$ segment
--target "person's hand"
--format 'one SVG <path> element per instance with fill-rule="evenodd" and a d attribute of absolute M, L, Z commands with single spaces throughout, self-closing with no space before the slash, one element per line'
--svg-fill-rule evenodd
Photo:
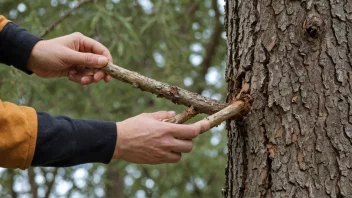
<path fill-rule="evenodd" d="M 117 142 L 113 158 L 126 160 L 126 161 L 139 164 L 149 164 L 172 163 L 178 162 L 181 159 L 182 153 L 189 153 L 192 149 L 192 139 L 198 136 L 201 131 L 205 131 L 209 129 L 209 123 L 205 121 L 201 121 L 197 123 L 188 125 L 184 124 L 175 124 L 159 121 L 161 120 L 170 118 L 176 114 L 173 112 L 160 111 L 155 113 L 145 113 L 117 123 Z"/>
<path fill-rule="evenodd" d="M 69 35 L 48 40 L 39 41 L 32 50 L 27 65 L 27 69 L 39 76 L 44 78 L 63 77 L 67 77 L 72 81 L 79 83 L 83 85 L 89 84 L 94 82 L 98 82 L 103 79 L 107 82 L 112 78 L 99 69 L 107 65 L 108 61 L 112 61 L 112 57 L 108 49 L 98 42 L 79 33 L 74 33 Z"/>

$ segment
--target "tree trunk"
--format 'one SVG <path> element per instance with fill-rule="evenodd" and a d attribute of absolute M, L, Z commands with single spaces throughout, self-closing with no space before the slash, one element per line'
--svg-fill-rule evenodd
<path fill-rule="evenodd" d="M 242 122 L 229 121 L 228 126 L 228 163 L 226 171 L 226 186 L 224 190 L 224 197 L 320 197 L 352 197 L 352 75 L 352 0 L 322 0 L 318 1 L 310 0 L 295 1 L 291 0 L 255 1 L 227 0 L 225 8 L 225 23 L 227 34 L 227 63 L 228 101 L 231 101 L 243 85 L 249 86 L 253 102 L 251 111 Z"/>
<path fill-rule="evenodd" d="M 123 178 L 120 174 L 117 165 L 116 167 L 116 163 L 110 163 L 107 167 L 106 179 L 107 179 L 106 183 L 106 187 L 105 191 L 106 195 L 104 195 L 108 198 L 124 198 L 124 183 Z"/>

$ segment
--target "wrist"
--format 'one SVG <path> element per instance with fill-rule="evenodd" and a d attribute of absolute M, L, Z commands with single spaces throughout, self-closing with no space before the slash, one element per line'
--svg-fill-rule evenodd
<path fill-rule="evenodd" d="M 121 159 L 121 151 L 119 143 L 118 144 L 119 135 L 118 133 L 121 128 L 119 128 L 119 122 L 117 122 L 116 125 L 116 142 L 115 149 L 113 155 L 113 159 Z"/>
<path fill-rule="evenodd" d="M 32 71 L 34 74 L 36 70 L 37 61 L 38 57 L 39 54 L 40 56 L 40 51 L 41 45 L 43 42 L 44 41 L 40 41 L 36 43 L 33 48 L 30 54 L 27 62 L 27 67 L 26 65 L 27 70 Z"/>
<path fill-rule="evenodd" d="M 8 23 L 2 30 L 0 33 L 1 46 L 0 47 L 0 55 L 1 53 L 0 61 L 8 65 L 12 65 L 18 69 L 22 70 L 28 74 L 32 73 L 26 68 L 28 61 L 29 57 L 34 46 L 37 42 L 42 39 L 28 32 L 24 29 L 18 26 L 13 23 Z"/>

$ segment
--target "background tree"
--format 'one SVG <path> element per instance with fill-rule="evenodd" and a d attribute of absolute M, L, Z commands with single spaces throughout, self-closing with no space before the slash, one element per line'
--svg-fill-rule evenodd
<path fill-rule="evenodd" d="M 224 100 L 225 86 L 224 80 L 225 66 L 225 35 L 223 25 L 223 7 L 218 5 L 223 1 L 210 0 L 172 1 L 143 0 L 133 1 L 105 0 L 88 0 L 80 1 L 72 0 L 30 1 L 0 0 L 0 13 L 37 35 L 45 34 L 44 38 L 48 39 L 78 31 L 101 42 L 110 49 L 114 59 L 114 63 L 152 78 L 188 89 L 219 100 Z M 152 166 L 131 164 L 121 161 L 116 161 L 108 165 L 90 164 L 67 168 L 30 168 L 25 171 L 0 169 L 0 197 L 55 197 L 59 196 L 72 197 L 82 196 L 91 197 L 219 197 L 225 178 L 223 171 L 226 159 L 226 149 L 225 134 L 220 127 L 198 138 L 191 154 L 186 155 L 178 164 Z M 84 87 L 69 82 L 65 79 L 40 79 L 35 76 L 28 76 L 14 69 L 0 66 L 0 90 L 1 100 L 32 106 L 39 111 L 46 111 L 54 115 L 66 115 L 76 118 L 114 120 L 121 120 L 143 112 L 150 112 L 160 110 L 175 110 L 179 112 L 185 107 L 178 107 L 168 101 L 157 98 L 150 94 L 134 89 L 130 86 L 115 80 L 108 84 L 100 83 Z M 55 23 L 62 16 L 62 21 Z"/>
<path fill-rule="evenodd" d="M 228 123 L 229 146 L 225 197 L 352 197 L 351 179 L 352 149 L 351 141 L 352 63 L 352 1 L 347 0 L 337 1 L 330 0 L 312 1 L 249 1 L 227 0 L 225 23 L 227 35 L 227 69 L 226 74 L 229 94 L 227 100 L 231 101 L 236 92 L 246 85 L 253 99 L 252 109 L 243 122 L 232 121 Z"/>

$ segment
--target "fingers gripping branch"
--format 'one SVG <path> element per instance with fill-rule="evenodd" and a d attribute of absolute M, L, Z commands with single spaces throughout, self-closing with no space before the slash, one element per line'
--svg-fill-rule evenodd
<path fill-rule="evenodd" d="M 196 93 L 190 92 L 181 88 L 163 83 L 128 70 L 113 64 L 110 61 L 107 66 L 103 69 L 106 73 L 119 80 L 130 84 L 134 87 L 158 95 L 158 97 L 163 97 L 177 104 L 182 104 L 190 107 L 189 109 L 169 119 L 163 120 L 166 122 L 181 124 L 185 122 L 200 113 L 205 113 L 211 115 L 198 123 L 200 124 L 208 123 L 206 127 L 202 127 L 204 132 L 226 120 L 234 116 L 237 117 L 241 117 L 249 111 L 250 107 L 250 99 L 246 99 L 242 100 L 241 98 L 229 105 L 200 95 Z"/>

